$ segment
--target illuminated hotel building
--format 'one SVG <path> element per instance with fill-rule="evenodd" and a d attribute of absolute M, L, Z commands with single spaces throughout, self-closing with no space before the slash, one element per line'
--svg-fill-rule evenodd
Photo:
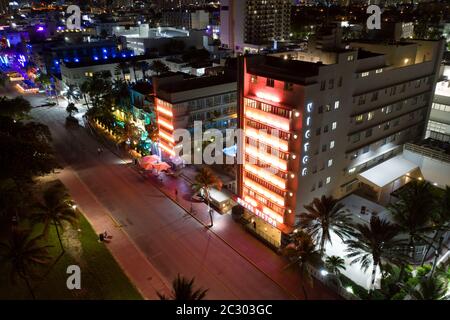
<path fill-rule="evenodd" d="M 238 179 L 238 202 L 245 208 L 244 217 L 248 227 L 275 247 L 283 246 L 288 235 L 294 230 L 298 215 L 316 196 L 331 195 L 339 199 L 362 188 L 370 189 L 381 200 L 381 196 L 388 188 L 390 193 L 392 184 L 379 186 L 364 175 L 369 169 L 376 170 L 386 160 L 392 159 L 401 164 L 404 160 L 401 155 L 404 143 L 421 139 L 424 135 L 443 50 L 443 41 L 415 41 L 390 45 L 370 43 L 351 43 L 351 49 L 324 50 L 312 48 L 307 52 L 286 52 L 269 56 L 253 55 L 241 57 L 238 78 L 239 105 L 238 110 L 239 127 L 244 130 L 242 157 L 244 162 L 240 167 Z M 405 183 L 401 178 L 407 175 L 407 171 L 387 181 L 395 181 L 397 187 Z"/>
<path fill-rule="evenodd" d="M 180 155 L 180 151 L 175 152 L 175 148 L 183 148 L 182 142 L 175 141 L 174 130 L 179 129 L 186 129 L 190 131 L 192 138 L 194 131 L 194 121 L 201 121 L 203 125 L 203 131 L 212 128 L 223 130 L 236 128 L 237 124 L 236 103 L 236 78 L 235 74 L 226 73 L 221 75 L 213 76 L 194 77 L 181 73 L 170 73 L 163 75 L 152 78 L 155 92 L 155 99 L 156 111 L 159 133 L 159 144 L 163 158 L 169 158 L 176 164 L 180 159 L 174 158 L 175 154 Z"/>

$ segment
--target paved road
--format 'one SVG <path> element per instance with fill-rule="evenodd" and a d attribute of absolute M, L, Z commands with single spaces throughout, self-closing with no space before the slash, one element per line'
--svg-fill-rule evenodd
<path fill-rule="evenodd" d="M 210 289 L 208 299 L 292 299 L 291 295 L 284 290 L 223 242 L 193 219 L 151 184 L 136 173 L 114 155 L 106 151 L 100 157 L 97 153 L 98 143 L 82 128 L 69 130 L 65 128 L 64 123 L 66 114 L 63 107 L 37 108 L 32 111 L 33 116 L 50 127 L 57 151 L 65 162 L 71 167 L 103 206 L 107 208 L 113 217 L 122 224 L 124 229 L 168 283 L 179 273 L 190 277 L 195 276 L 199 285 Z"/>

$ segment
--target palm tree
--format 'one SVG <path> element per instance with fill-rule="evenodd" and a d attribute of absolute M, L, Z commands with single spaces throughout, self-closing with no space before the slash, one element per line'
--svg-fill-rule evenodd
<path fill-rule="evenodd" d="M 137 63 L 137 67 L 139 67 L 141 69 L 144 81 L 146 78 L 146 73 L 149 69 L 150 71 L 150 65 L 147 61 L 143 60 L 144 61 L 140 61 Z"/>
<path fill-rule="evenodd" d="M 89 104 L 87 99 L 87 95 L 90 93 L 91 79 L 88 80 L 82 83 L 82 85 L 80 87 L 80 91 L 82 94 L 86 104 L 87 108 L 89 108 Z"/>
<path fill-rule="evenodd" d="M 157 294 L 161 300 L 179 300 L 183 301 L 198 300 L 202 300 L 206 295 L 208 289 L 203 289 L 201 288 L 194 290 L 194 285 L 195 277 L 190 280 L 178 274 L 176 279 L 173 280 L 172 285 L 172 291 L 169 297 L 168 297 L 161 293 L 157 292 Z"/>
<path fill-rule="evenodd" d="M 67 96 L 68 101 L 78 101 L 79 99 L 79 93 L 75 85 L 69 85 L 66 94 L 66 98 Z"/>
<path fill-rule="evenodd" d="M 339 271 L 342 270 L 346 270 L 345 263 L 344 259 L 338 256 L 330 256 L 326 258 L 325 263 L 326 268 L 332 273 L 337 276 L 339 276 L 341 272 Z"/>
<path fill-rule="evenodd" d="M 423 276 L 420 280 L 419 285 L 413 288 L 409 288 L 408 292 L 412 299 L 417 300 L 442 300 L 446 296 L 448 287 L 448 282 L 443 279 L 439 277 L 431 277 Z"/>
<path fill-rule="evenodd" d="M 446 188 L 443 193 L 441 197 L 437 199 L 436 204 L 436 209 L 434 213 L 431 218 L 432 228 L 434 232 L 434 235 L 427 247 L 427 249 L 422 259 L 421 265 L 423 266 L 427 256 L 432 246 L 437 250 L 441 249 L 434 246 L 440 234 L 450 231 L 450 187 L 446 185 Z"/>
<path fill-rule="evenodd" d="M 12 282 L 15 283 L 17 279 L 21 279 L 25 282 L 30 293 L 33 299 L 35 299 L 35 295 L 31 286 L 30 280 L 38 278 L 37 267 L 41 267 L 47 265 L 51 259 L 48 253 L 48 250 L 51 246 L 40 244 L 43 239 L 42 235 L 31 237 L 31 232 L 27 230 L 14 229 L 8 242 L 9 243 L 0 243 L 0 261 L 5 264 L 9 265 L 9 277 Z"/>
<path fill-rule="evenodd" d="M 132 68 L 135 82 L 137 82 L 136 72 L 136 68 L 140 65 L 139 64 L 137 61 L 133 60 L 129 62 L 129 66 Z"/>
<path fill-rule="evenodd" d="M 125 79 L 125 74 L 128 73 L 129 73 L 129 64 L 125 61 L 121 61 L 116 67 L 117 70 L 121 72 L 122 76 L 122 79 L 126 80 Z"/>
<path fill-rule="evenodd" d="M 199 171 L 195 178 L 195 182 L 191 185 L 195 193 L 201 192 L 205 198 L 207 202 L 208 206 L 208 210 L 210 217 L 211 222 L 209 227 L 213 227 L 213 219 L 212 212 L 210 204 L 210 188 L 214 187 L 220 190 L 222 187 L 222 182 L 212 171 L 212 170 L 206 167 L 202 167 Z"/>
<path fill-rule="evenodd" d="M 170 70 L 168 66 L 161 61 L 159 60 L 155 60 L 149 67 L 152 71 L 157 73 L 157 75 L 161 75 L 159 74 L 167 72 Z"/>
<path fill-rule="evenodd" d="M 74 112 L 78 112 L 78 108 L 76 108 L 74 103 L 70 102 L 72 103 L 69 103 L 66 109 L 67 113 L 69 113 L 69 117 L 72 117 Z"/>
<path fill-rule="evenodd" d="M 347 237 L 350 231 L 350 227 L 349 226 L 351 222 L 350 215 L 343 210 L 344 205 L 337 200 L 330 196 L 331 197 L 322 196 L 321 199 L 315 198 L 310 205 L 305 205 L 306 212 L 300 214 L 300 226 L 305 228 L 307 232 L 319 242 L 320 240 L 320 253 L 323 257 L 326 242 L 331 242 L 331 237 L 330 232 L 332 231 L 343 240 Z"/>
<path fill-rule="evenodd" d="M 306 284 L 313 288 L 313 278 L 310 269 L 307 265 L 314 265 L 320 261 L 320 255 L 316 248 L 316 247 L 312 238 L 309 234 L 303 231 L 298 231 L 295 235 L 292 243 L 289 244 L 283 249 L 282 254 L 290 260 L 290 262 L 285 268 L 293 267 L 297 268 L 300 273 L 302 280 L 302 288 L 306 301 L 308 297 L 305 285 Z"/>
<path fill-rule="evenodd" d="M 344 242 L 347 246 L 347 257 L 352 258 L 351 264 L 359 262 L 363 270 L 366 271 L 372 263 L 372 274 L 369 292 L 374 291 L 375 283 L 376 270 L 378 266 L 382 271 L 382 258 L 391 261 L 399 261 L 402 257 L 401 253 L 398 247 L 403 244 L 403 240 L 396 240 L 395 238 L 399 233 L 400 227 L 376 216 L 372 216 L 369 224 L 356 224 L 352 233 L 352 237 Z"/>
<path fill-rule="evenodd" d="M 424 240 L 425 233 L 430 231 L 430 223 L 433 211 L 434 211 L 434 197 L 431 190 L 431 186 L 428 182 L 416 181 L 411 181 L 398 196 L 400 201 L 390 204 L 389 209 L 395 222 L 398 224 L 402 231 L 409 234 L 409 240 L 408 249 L 411 250 L 411 259 L 413 263 L 415 260 L 415 244 L 417 240 Z"/>
<path fill-rule="evenodd" d="M 32 221 L 35 223 L 44 223 L 43 235 L 48 236 L 49 228 L 52 223 L 55 227 L 62 251 L 63 252 L 65 251 L 61 239 L 59 229 L 64 229 L 63 222 L 67 222 L 73 225 L 76 223 L 77 219 L 76 211 L 73 209 L 71 201 L 65 188 L 59 184 L 57 184 L 50 187 L 46 190 L 44 192 L 42 201 L 37 203 L 34 215 L 32 217 Z"/>

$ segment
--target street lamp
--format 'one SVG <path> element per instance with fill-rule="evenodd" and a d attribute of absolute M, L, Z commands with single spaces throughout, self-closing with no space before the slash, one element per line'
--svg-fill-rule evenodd
<path fill-rule="evenodd" d="M 326 277 L 328 275 L 328 271 L 324 269 L 323 268 L 320 272 L 323 277 Z"/>
<path fill-rule="evenodd" d="M 73 211 L 74 210 L 78 209 L 77 208 L 77 207 L 74 203 L 72 206 Z"/>

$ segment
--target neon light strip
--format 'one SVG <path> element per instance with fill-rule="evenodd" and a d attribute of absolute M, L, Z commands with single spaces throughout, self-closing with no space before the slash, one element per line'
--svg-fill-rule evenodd
<path fill-rule="evenodd" d="M 272 184 L 284 190 L 286 189 L 286 181 L 283 179 L 275 175 L 268 172 L 262 168 L 260 168 L 254 165 L 247 163 L 244 166 L 246 170 L 256 175 L 260 178 L 264 180 L 266 180 Z"/>
<path fill-rule="evenodd" d="M 166 146 L 162 143 L 160 143 L 160 147 L 165 151 L 171 155 L 174 156 L 175 154 L 174 150 L 173 150 L 170 148 Z"/>
<path fill-rule="evenodd" d="M 268 93 L 262 92 L 257 92 L 256 95 L 258 98 L 274 102 L 278 103 L 282 100 L 276 96 Z"/>
<path fill-rule="evenodd" d="M 158 123 L 164 127 L 169 129 L 172 130 L 174 129 L 173 125 L 169 123 L 162 119 L 158 119 Z"/>
<path fill-rule="evenodd" d="M 280 223 L 283 223 L 283 217 L 275 212 L 263 206 L 263 213 L 265 208 L 267 213 L 264 214 L 266 214 L 271 218 Z M 257 201 L 250 197 L 251 196 L 246 195 L 244 198 L 246 202 L 247 202 L 251 205 L 256 208 L 258 203 Z M 255 210 L 259 211 L 258 209 Z M 266 220 L 268 219 L 263 219 Z"/>
<path fill-rule="evenodd" d="M 244 178 L 244 185 L 252 189 L 262 195 L 273 201 L 279 205 L 284 207 L 285 203 L 284 198 L 281 197 L 275 193 L 261 186 L 255 182 L 252 181 L 247 178 Z"/>
<path fill-rule="evenodd" d="M 246 144 L 245 147 L 245 152 L 250 155 L 271 165 L 280 169 L 284 171 L 287 171 L 287 165 L 286 161 L 282 160 L 277 157 L 261 152 L 256 148 Z"/>
<path fill-rule="evenodd" d="M 251 109 L 247 107 L 245 111 L 245 115 L 246 117 L 257 121 L 282 130 L 286 131 L 290 131 L 290 129 L 289 120 L 283 118 L 270 113 L 255 109 L 249 110 Z"/>
<path fill-rule="evenodd" d="M 159 136 L 170 142 L 174 143 L 175 142 L 173 138 L 174 137 L 172 137 L 164 132 L 160 130 L 159 132 Z"/>
<path fill-rule="evenodd" d="M 166 115 L 170 117 L 173 117 L 173 115 L 172 111 L 171 111 L 160 106 L 158 106 L 157 109 L 157 111 Z"/>
<path fill-rule="evenodd" d="M 289 151 L 288 150 L 288 142 L 277 137 L 263 132 L 263 130 L 258 130 L 251 128 L 246 128 L 245 132 L 247 136 L 260 141 L 271 146 L 279 149 L 285 152 Z"/>

